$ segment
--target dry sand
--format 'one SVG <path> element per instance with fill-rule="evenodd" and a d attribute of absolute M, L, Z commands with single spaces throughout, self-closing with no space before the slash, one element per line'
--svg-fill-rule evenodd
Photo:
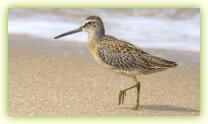
<path fill-rule="evenodd" d="M 123 106 L 117 106 L 119 89 L 123 88 L 132 82 L 129 77 L 122 76 L 106 69 L 100 65 L 96 63 L 89 53 L 84 43 L 66 42 L 51 39 L 51 41 L 45 40 L 24 35 L 9 35 L 9 71 L 8 94 L 8 113 L 10 116 L 45 115 L 56 115 L 60 116 L 65 115 L 145 115 L 200 115 L 200 84 L 199 61 L 199 53 L 168 50 L 147 50 L 147 51 L 177 62 L 181 65 L 173 69 L 170 69 L 166 71 L 144 76 L 138 76 L 141 81 L 141 94 L 140 96 L 141 110 L 134 110 L 128 109 L 135 104 L 136 94 L 136 90 L 134 89 L 128 92 Z"/>

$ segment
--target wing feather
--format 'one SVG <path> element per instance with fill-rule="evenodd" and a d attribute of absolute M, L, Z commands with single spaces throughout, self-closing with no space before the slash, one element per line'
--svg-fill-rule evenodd
<path fill-rule="evenodd" d="M 98 45 L 97 50 L 97 54 L 99 57 L 102 63 L 107 66 L 114 69 L 118 69 L 129 70 L 129 71 L 137 69 L 149 70 L 162 69 L 163 69 L 176 66 L 176 64 L 177 63 L 166 60 L 160 58 L 147 53 L 133 45 L 125 41 L 119 40 L 111 36 L 110 36 L 103 38 L 101 43 Z"/>

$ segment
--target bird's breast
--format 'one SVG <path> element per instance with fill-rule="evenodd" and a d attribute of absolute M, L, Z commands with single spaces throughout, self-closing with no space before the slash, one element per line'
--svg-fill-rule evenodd
<path fill-rule="evenodd" d="M 88 47 L 91 54 L 99 64 L 100 62 L 100 60 L 96 53 L 97 53 L 96 44 L 96 43 L 92 41 L 88 41 Z"/>

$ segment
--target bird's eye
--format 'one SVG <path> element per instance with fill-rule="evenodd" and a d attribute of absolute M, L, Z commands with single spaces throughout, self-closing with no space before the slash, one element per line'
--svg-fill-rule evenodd
<path fill-rule="evenodd" d="M 95 28 L 94 24 L 95 26 L 95 22 L 89 21 L 90 22 L 86 22 L 83 26 L 83 27 L 90 26 L 94 26 Z"/>
<path fill-rule="evenodd" d="M 92 22 L 88 22 L 87 24 L 92 24 Z"/>

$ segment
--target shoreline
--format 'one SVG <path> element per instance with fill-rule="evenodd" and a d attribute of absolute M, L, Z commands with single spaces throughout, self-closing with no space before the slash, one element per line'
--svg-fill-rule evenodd
<path fill-rule="evenodd" d="M 18 35 L 10 34 L 9 37 L 9 41 L 13 41 L 9 43 L 9 53 L 15 53 L 19 52 L 23 54 L 26 54 L 23 52 L 38 54 L 42 54 L 56 56 L 65 56 L 74 54 L 75 55 L 89 58 L 93 59 L 91 56 L 87 47 L 87 43 L 86 43 L 71 41 L 66 42 L 66 41 L 50 39 L 39 38 L 28 35 Z M 147 52 L 165 59 L 177 62 L 180 65 L 185 66 L 189 68 L 199 69 L 200 63 L 200 52 L 191 51 L 173 50 L 175 49 L 168 50 L 170 49 L 164 49 L 154 48 L 156 49 L 148 48 L 142 48 L 143 50 Z M 23 36 L 25 40 L 20 40 Z"/>

